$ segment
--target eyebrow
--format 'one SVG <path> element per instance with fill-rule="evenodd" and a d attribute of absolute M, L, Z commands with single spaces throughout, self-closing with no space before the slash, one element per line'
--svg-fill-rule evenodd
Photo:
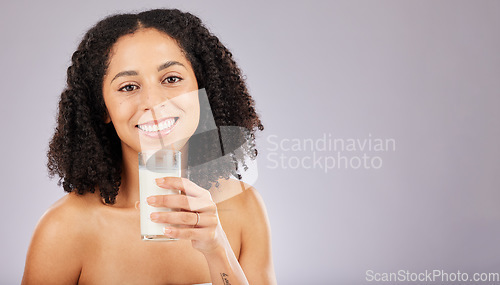
<path fill-rule="evenodd" d="M 179 65 L 185 68 L 186 68 L 183 64 L 177 61 L 168 61 L 158 66 L 158 72 L 171 66 L 175 65 Z M 111 81 L 110 83 L 111 83 L 117 78 L 123 76 L 134 76 L 138 75 L 138 72 L 133 70 L 127 70 L 129 71 L 124 71 L 120 72 L 117 74 L 115 76 Z"/>

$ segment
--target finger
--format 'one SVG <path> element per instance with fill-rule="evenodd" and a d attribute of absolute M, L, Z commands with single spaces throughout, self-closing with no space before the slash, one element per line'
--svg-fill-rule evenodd
<path fill-rule="evenodd" d="M 215 235 L 215 231 L 213 229 L 209 228 L 182 228 L 170 227 L 166 227 L 165 229 L 164 227 L 164 232 L 165 236 L 174 238 L 190 240 L 198 240 L 213 239 Z"/>
<path fill-rule="evenodd" d="M 166 223 L 174 225 L 183 225 L 188 226 L 192 228 L 196 225 L 196 227 L 210 227 L 216 225 L 218 221 L 216 214 L 198 213 L 198 215 L 194 212 L 153 212 L 150 217 L 153 222 L 160 223 Z"/>
<path fill-rule="evenodd" d="M 200 187 L 188 179 L 181 177 L 164 177 L 155 179 L 157 185 L 162 188 L 169 189 L 176 189 L 180 190 L 189 196 L 198 197 L 203 197 L 207 195 L 210 195 L 209 191 Z"/>
<path fill-rule="evenodd" d="M 190 197 L 185 195 L 179 195 L 174 194 L 170 195 L 161 195 L 151 196 L 147 198 L 148 204 L 154 207 L 162 207 L 192 211 L 207 212 L 212 212 L 216 210 L 216 205 L 212 200 L 208 199 L 194 197 Z"/>

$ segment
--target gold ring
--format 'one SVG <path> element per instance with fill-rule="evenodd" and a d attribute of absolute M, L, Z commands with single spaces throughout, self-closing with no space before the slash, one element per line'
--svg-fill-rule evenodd
<path fill-rule="evenodd" d="M 200 220 L 200 216 L 198 212 L 194 212 L 197 214 L 197 219 L 196 224 L 192 227 L 196 227 L 198 224 Z"/>

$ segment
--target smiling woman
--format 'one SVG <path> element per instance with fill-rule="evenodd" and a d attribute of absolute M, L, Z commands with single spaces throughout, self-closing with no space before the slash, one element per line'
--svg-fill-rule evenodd
<path fill-rule="evenodd" d="M 73 57 L 67 73 L 67 86 L 61 96 L 57 129 L 49 146 L 48 165 L 50 175 L 58 175 L 67 195 L 53 205 L 41 218 L 35 230 L 27 256 L 22 284 L 189 284 L 209 282 L 213 284 L 276 284 L 271 254 L 270 228 L 264 204 L 258 192 L 251 186 L 238 180 L 228 179 L 231 175 L 241 178 L 236 165 L 244 163 L 245 157 L 256 158 L 254 131 L 263 129 L 239 70 L 230 53 L 196 16 L 176 10 L 157 9 L 134 14 L 112 15 L 99 22 L 86 33 Z M 151 221 L 175 225 L 164 230 L 166 236 L 179 239 L 174 242 L 150 243 L 141 240 L 139 230 L 139 212 L 136 206 L 139 199 L 138 154 L 141 150 L 140 136 L 158 132 L 183 153 L 183 165 L 194 166 L 190 177 L 164 178 L 155 180 L 158 187 L 180 190 L 184 195 L 150 196 L 148 202 L 150 206 L 173 208 L 179 211 L 152 213 Z M 145 114 L 164 101 L 167 115 L 155 121 L 142 119 Z M 221 134 L 225 139 L 221 157 L 217 159 L 210 155 L 213 149 L 221 146 Z M 210 122 L 209 117 L 215 121 L 215 132 L 200 132 Z M 208 103 L 203 100 L 201 89 L 205 90 Z M 204 143 L 193 144 L 193 140 L 201 138 Z M 196 93 L 200 96 L 183 96 Z"/>

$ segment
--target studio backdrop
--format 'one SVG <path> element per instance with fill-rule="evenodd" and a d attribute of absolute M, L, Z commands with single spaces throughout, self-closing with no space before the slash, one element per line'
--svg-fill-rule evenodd
<path fill-rule="evenodd" d="M 55 179 L 49 180 L 46 167 L 48 143 L 55 127 L 58 100 L 63 89 L 72 53 L 86 30 L 109 14 L 157 8 L 177 8 L 198 15 L 205 24 L 231 51 L 243 73 L 265 129 L 257 134 L 258 157 L 251 166 L 258 171 L 248 178 L 264 199 L 271 224 L 273 259 L 279 284 L 358 284 L 408 282 L 455 284 L 461 279 L 473 284 L 500 284 L 500 179 L 500 1 L 223 1 L 52 1 L 4 1 L 0 4 L 1 94 L 0 114 L 2 125 L 1 202 L 0 284 L 20 284 L 27 250 L 35 225 L 43 213 L 65 193 Z"/>

